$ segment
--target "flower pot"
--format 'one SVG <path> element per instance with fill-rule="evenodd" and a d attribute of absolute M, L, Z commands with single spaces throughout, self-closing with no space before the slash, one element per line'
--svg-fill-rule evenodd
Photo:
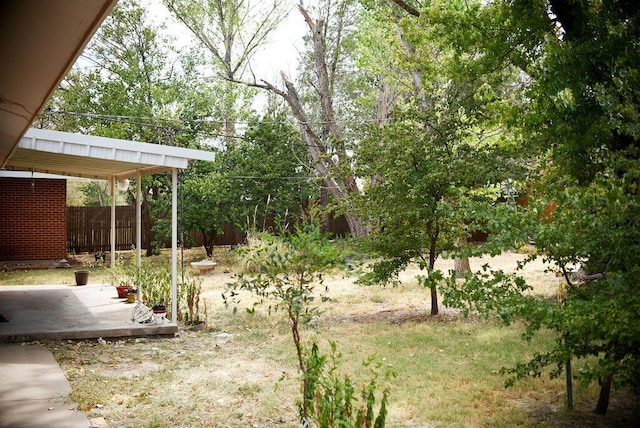
<path fill-rule="evenodd" d="M 127 297 L 127 303 L 135 303 L 136 299 L 136 290 L 131 288 L 129 289 L 128 289 L 126 293 Z"/>
<path fill-rule="evenodd" d="M 73 273 L 75 273 L 75 277 L 76 285 L 85 285 L 88 283 L 89 273 L 91 273 L 87 270 L 78 270 Z"/>
<path fill-rule="evenodd" d="M 152 311 L 153 311 L 156 324 L 163 324 L 166 318 L 166 306 L 162 305 L 157 305 L 152 307 Z"/>
<path fill-rule="evenodd" d="M 128 285 L 118 285 L 120 286 L 116 286 L 118 297 L 119 298 L 127 298 L 127 292 L 130 290 L 132 290 L 132 287 Z"/>

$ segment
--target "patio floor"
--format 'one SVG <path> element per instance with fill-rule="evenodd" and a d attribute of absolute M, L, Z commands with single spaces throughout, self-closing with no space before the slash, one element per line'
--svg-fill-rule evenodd
<path fill-rule="evenodd" d="M 83 286 L 70 285 L 26 286 L 0 286 L 0 343 L 21 342 L 48 339 L 60 340 L 65 339 L 77 340 L 81 339 L 137 337 L 158 335 L 172 336 L 179 331 L 177 325 L 167 320 L 160 324 L 141 324 L 131 320 L 134 304 L 126 303 L 126 299 L 118 299 L 114 286 L 90 284 Z"/>

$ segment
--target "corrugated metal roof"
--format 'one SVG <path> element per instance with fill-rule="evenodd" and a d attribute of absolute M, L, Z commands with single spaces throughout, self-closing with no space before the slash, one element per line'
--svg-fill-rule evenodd
<path fill-rule="evenodd" d="M 173 168 L 184 169 L 188 167 L 190 160 L 214 161 L 216 155 L 212 152 L 152 144 L 95 136 L 32 128 L 26 132 L 5 167 L 9 170 L 19 170 L 100 179 L 133 177 L 138 174 L 151 174 L 169 171 Z"/>

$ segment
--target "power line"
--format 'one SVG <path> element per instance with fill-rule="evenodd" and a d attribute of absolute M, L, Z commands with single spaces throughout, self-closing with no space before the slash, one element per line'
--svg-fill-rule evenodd
<path fill-rule="evenodd" d="M 101 121 L 126 124 L 163 130 L 179 131 L 193 133 L 196 135 L 225 139 L 248 140 L 244 135 L 230 135 L 210 130 L 195 129 L 197 130 L 183 128 L 171 123 L 178 123 L 211 124 L 224 125 L 229 122 L 223 120 L 209 119 L 192 119 L 151 117 L 89 113 L 47 109 L 45 112 L 51 114 L 74 116 Z M 258 121 L 262 124 L 283 125 L 296 126 L 299 122 L 271 121 Z M 229 121 L 235 125 L 250 126 L 255 121 Z M 316 144 L 310 144 L 301 142 L 305 147 L 326 148 Z M 324 122 L 314 122 L 317 124 L 324 124 Z M 166 122 L 164 124 L 151 122 Z M 145 120 L 150 122 L 142 122 Z"/>
<path fill-rule="evenodd" d="M 223 125 L 230 123 L 236 125 L 244 125 L 248 126 L 257 121 L 253 120 L 236 120 L 214 119 L 210 118 L 202 119 L 171 118 L 161 117 L 153 117 L 122 115 L 114 115 L 91 113 L 76 112 L 64 110 L 58 110 L 46 109 L 46 113 L 68 115 L 105 120 L 122 121 L 130 121 L 134 124 L 144 125 L 146 123 L 138 121 L 176 123 L 214 124 Z M 262 120 L 258 121 L 263 124 L 282 125 L 296 125 L 300 122 L 293 119 L 289 121 Z M 360 121 L 351 121 L 350 124 L 355 125 L 361 125 L 375 123 L 377 119 L 372 119 L 366 120 L 364 119 Z M 307 125 L 324 125 L 326 122 L 318 120 L 319 121 L 308 121 L 303 123 Z M 149 124 L 149 126 L 159 126 L 157 125 Z"/>

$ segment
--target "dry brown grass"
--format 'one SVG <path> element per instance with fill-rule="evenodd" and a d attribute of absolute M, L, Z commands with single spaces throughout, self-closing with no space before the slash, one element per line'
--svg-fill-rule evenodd
<path fill-rule="evenodd" d="M 614 392 L 610 416 L 596 417 L 590 413 L 597 393 L 595 388 L 576 388 L 577 409 L 570 413 L 564 410 L 564 383 L 560 380 L 534 379 L 521 382 L 511 389 L 503 389 L 504 378 L 495 373 L 501 367 L 532 356 L 534 352 L 544 348 L 553 337 L 545 334 L 530 344 L 521 342 L 519 326 L 507 328 L 476 319 L 462 319 L 455 311 L 445 308 L 439 317 L 430 317 L 428 293 L 413 279 L 418 270 L 412 266 L 404 272 L 398 287 L 365 287 L 354 285 L 354 278 L 335 274 L 325 280 L 332 301 L 323 305 L 324 313 L 304 335 L 309 340 L 316 340 L 326 351 L 328 339 L 335 340 L 343 354 L 345 370 L 355 379 L 363 379 L 365 372 L 360 363 L 368 355 L 375 355 L 385 368 L 395 371 L 398 377 L 380 380 L 380 387 L 387 386 L 391 391 L 388 423 L 389 427 L 578 426 L 627 426 L 638 420 L 637 405 L 626 392 Z M 103 416 L 112 426 L 168 427 L 183 426 L 248 427 L 296 427 L 299 390 L 295 356 L 287 324 L 277 316 L 269 316 L 265 306 L 252 315 L 243 310 L 254 300 L 246 293 L 236 316 L 224 304 L 220 295 L 239 267 L 225 247 L 216 250 L 217 268 L 203 277 L 202 303 L 206 304 L 208 328 L 200 333 L 183 329 L 175 339 L 142 339 L 113 342 L 48 342 L 75 390 L 71 398 L 91 417 Z M 525 274 L 538 292 L 552 297 L 560 280 L 537 261 L 528 266 Z M 493 267 L 512 271 L 524 255 L 511 253 L 495 258 L 471 259 L 472 269 L 488 263 Z M 197 250 L 189 253 L 188 260 L 200 260 L 204 253 Z M 439 267 L 445 270 L 452 266 L 452 260 L 440 260 Z"/>

